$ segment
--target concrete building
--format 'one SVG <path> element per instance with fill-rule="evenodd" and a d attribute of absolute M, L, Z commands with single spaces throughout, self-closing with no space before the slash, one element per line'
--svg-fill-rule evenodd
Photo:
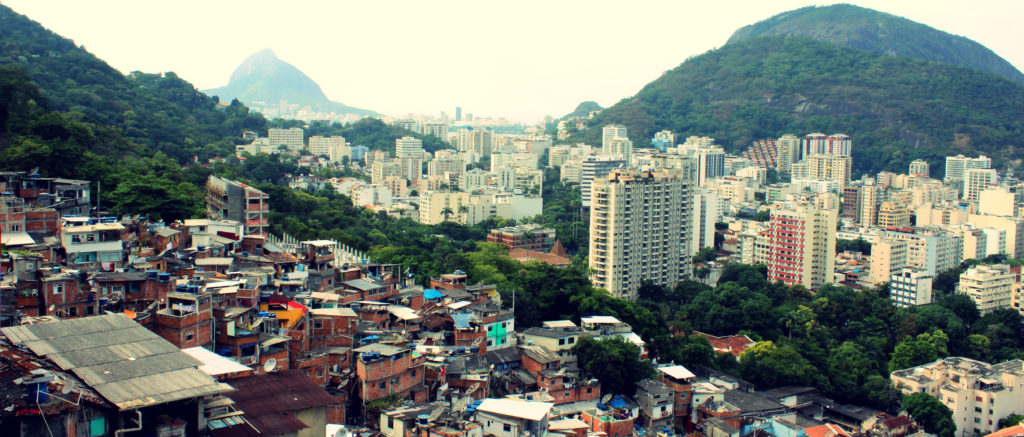
<path fill-rule="evenodd" d="M 592 156 L 586 158 L 581 164 L 581 177 L 580 184 L 582 207 L 591 207 L 591 186 L 593 181 L 607 175 L 614 169 L 627 167 L 628 163 L 620 158 L 613 156 Z"/>
<path fill-rule="evenodd" d="M 447 141 L 448 137 L 448 128 L 447 124 L 443 123 L 423 123 L 420 133 L 424 135 L 430 135 L 441 139 Z"/>
<path fill-rule="evenodd" d="M 979 310 L 983 315 L 997 309 L 1011 309 L 1012 291 L 1015 275 L 1010 269 L 1008 265 L 979 265 L 969 269 L 960 275 L 960 280 L 957 287 L 957 293 L 969 296 L 976 304 Z"/>
<path fill-rule="evenodd" d="M 919 159 L 913 161 L 909 164 L 908 175 L 926 178 L 930 177 L 930 167 L 929 162 Z"/>
<path fill-rule="evenodd" d="M 805 161 L 807 165 L 807 178 L 814 179 L 831 180 L 839 182 L 842 187 L 849 183 L 852 171 L 852 158 L 849 156 L 845 156 L 826 154 L 814 154 L 807 157 Z"/>
<path fill-rule="evenodd" d="M 611 140 L 616 139 L 628 139 L 627 130 L 626 126 L 615 124 L 607 125 L 602 128 L 602 149 L 607 149 Z"/>
<path fill-rule="evenodd" d="M 877 225 L 882 228 L 897 227 L 906 227 L 910 225 L 910 211 L 905 205 L 894 201 L 883 201 L 878 210 L 878 220 Z"/>
<path fill-rule="evenodd" d="M 905 394 L 924 393 L 934 397 L 952 411 L 957 437 L 964 437 L 987 434 L 999 429 L 998 420 L 1011 414 L 1020 413 L 1020 408 L 1024 403 L 1024 360 L 1012 360 L 994 365 L 962 357 L 948 357 L 924 365 L 892 372 L 891 379 L 896 388 Z"/>
<path fill-rule="evenodd" d="M 725 175 L 725 160 L 726 154 L 722 148 L 715 146 L 699 146 L 696 151 L 695 156 L 697 160 L 697 187 L 703 186 L 708 180 L 721 177 Z"/>
<path fill-rule="evenodd" d="M 322 137 L 324 136 L 311 136 L 308 140 L 307 150 L 312 154 L 318 156 L 327 156 L 331 162 L 339 163 L 342 162 L 344 157 L 348 157 L 351 161 L 351 149 L 348 145 L 344 137 L 340 136 Z"/>
<path fill-rule="evenodd" d="M 978 158 L 969 158 L 961 155 L 946 158 L 944 182 L 951 182 L 964 181 L 966 174 L 966 170 L 971 168 L 982 169 L 987 169 L 991 168 L 991 159 L 981 154 Z"/>
<path fill-rule="evenodd" d="M 675 135 L 671 131 L 667 130 L 662 130 L 664 131 L 657 132 L 652 139 L 652 146 L 659 151 L 664 152 L 669 148 L 675 146 Z"/>
<path fill-rule="evenodd" d="M 609 140 L 608 140 L 602 150 L 602 154 L 611 156 L 615 156 L 627 163 L 627 164 L 632 162 L 633 154 L 633 142 L 627 138 L 614 138 Z"/>
<path fill-rule="evenodd" d="M 778 139 L 776 142 L 778 158 L 777 171 L 781 174 L 791 175 L 792 171 L 791 165 L 801 160 L 800 138 L 791 134 L 786 134 Z"/>
<path fill-rule="evenodd" d="M 964 194 L 963 199 L 970 202 L 979 202 L 981 192 L 990 188 L 996 183 L 998 177 L 995 169 L 979 168 L 970 168 L 965 171 L 964 182 Z"/>
<path fill-rule="evenodd" d="M 553 403 L 508 399 L 490 399 L 485 399 L 477 408 L 476 421 L 482 423 L 484 435 L 492 435 L 498 437 L 509 437 L 530 436 L 545 437 L 549 435 L 548 423 Z"/>
<path fill-rule="evenodd" d="M 870 282 L 874 284 L 889 281 L 891 276 L 905 267 L 907 263 L 907 242 L 904 240 L 898 240 L 884 237 L 871 245 L 870 266 Z"/>
<path fill-rule="evenodd" d="M 641 281 L 648 280 L 660 285 L 672 286 L 690 274 L 691 264 L 690 236 L 692 231 L 692 203 L 691 184 L 676 173 L 664 170 L 656 171 L 614 170 L 607 177 L 594 180 L 592 195 L 593 201 L 590 222 L 590 244 L 589 260 L 594 286 L 604 288 L 618 297 L 635 298 Z"/>
<path fill-rule="evenodd" d="M 931 304 L 932 300 L 932 291 L 933 277 L 922 270 L 908 267 L 905 267 L 898 270 L 894 270 L 889 279 L 889 284 L 890 300 L 894 306 L 902 308 L 912 306 Z"/>
<path fill-rule="evenodd" d="M 770 242 L 768 266 L 768 278 L 772 281 L 777 281 L 792 285 L 802 285 L 811 290 L 831 281 L 834 266 L 836 240 L 835 235 L 838 213 L 836 208 L 821 208 L 809 202 L 800 202 L 788 207 L 772 208 L 768 229 Z"/>
<path fill-rule="evenodd" d="M 963 247 L 963 241 L 957 234 L 939 229 L 927 228 L 920 228 L 916 229 L 892 229 L 884 231 L 884 236 L 891 239 L 907 241 L 907 266 L 913 267 L 924 270 L 930 275 L 934 275 L 950 269 L 958 265 L 962 259 Z"/>
<path fill-rule="evenodd" d="M 269 142 L 273 147 L 285 145 L 290 152 L 297 152 L 304 149 L 304 136 L 302 128 L 290 128 L 286 129 L 272 128 L 268 130 L 268 136 Z"/>
<path fill-rule="evenodd" d="M 1021 204 L 1023 199 L 1024 193 L 1014 188 L 1004 187 L 991 187 L 982 190 L 978 196 L 978 213 L 1002 216 L 1017 216 L 1017 206 Z"/>
<path fill-rule="evenodd" d="M 982 214 L 970 214 L 967 218 L 967 222 L 982 228 L 993 228 L 1005 232 L 1005 243 L 1000 252 L 1014 258 L 1024 257 L 1024 218 L 1018 217 L 1011 217 Z"/>
<path fill-rule="evenodd" d="M 422 147 L 422 140 L 413 137 L 405 136 L 395 140 L 395 156 L 400 159 L 403 158 L 414 158 L 423 159 L 424 151 Z"/>
<path fill-rule="evenodd" d="M 269 211 L 269 195 L 261 191 L 242 183 L 211 175 L 208 179 L 206 186 L 207 217 L 213 220 L 234 220 L 244 224 L 245 235 L 266 235 L 269 224 L 264 214 Z"/>

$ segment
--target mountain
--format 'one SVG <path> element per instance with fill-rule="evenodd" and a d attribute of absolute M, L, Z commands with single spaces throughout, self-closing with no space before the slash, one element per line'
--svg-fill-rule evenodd
<path fill-rule="evenodd" d="M 906 57 L 891 56 L 797 36 L 762 36 L 736 39 L 719 49 L 691 58 L 641 89 L 635 96 L 623 100 L 598 114 L 585 130 L 567 140 L 599 144 L 603 124 L 624 123 L 636 146 L 647 145 L 653 133 L 667 128 L 679 136 L 706 135 L 714 137 L 731 153 L 740 153 L 755 139 L 776 138 L 787 133 L 802 135 L 813 132 L 846 133 L 853 138 L 855 172 L 904 171 L 910 160 L 921 158 L 931 162 L 933 172 L 941 172 L 946 154 L 976 155 L 981 152 L 993 157 L 997 166 L 1021 167 L 1024 156 L 1024 87 L 993 73 Z"/>
<path fill-rule="evenodd" d="M 782 13 L 757 23 L 740 28 L 730 37 L 727 44 L 758 36 L 779 35 L 795 35 L 889 55 L 915 58 L 990 72 L 1011 80 L 1024 84 L 1024 75 L 1019 70 L 984 46 L 965 37 L 953 35 L 905 18 L 848 4 L 840 4 L 828 6 L 811 6 Z"/>
<path fill-rule="evenodd" d="M 208 94 L 219 96 L 223 102 L 238 99 L 246 103 L 263 102 L 269 106 L 285 100 L 290 104 L 309 105 L 315 109 L 369 116 L 380 115 L 373 111 L 352 107 L 336 102 L 330 101 L 318 84 L 293 65 L 281 60 L 269 49 L 263 49 L 251 55 L 236 68 L 226 86 L 203 91 Z"/>

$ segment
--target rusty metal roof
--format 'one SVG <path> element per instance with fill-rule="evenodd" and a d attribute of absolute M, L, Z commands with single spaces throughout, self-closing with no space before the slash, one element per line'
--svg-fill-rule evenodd
<path fill-rule="evenodd" d="M 105 315 L 5 328 L 0 330 L 13 344 L 27 347 L 35 355 L 48 359 L 61 369 L 72 373 L 121 410 L 132 409 L 162 404 L 179 400 L 232 391 L 231 386 L 217 382 L 198 368 L 202 363 L 134 321 L 120 314 Z"/>

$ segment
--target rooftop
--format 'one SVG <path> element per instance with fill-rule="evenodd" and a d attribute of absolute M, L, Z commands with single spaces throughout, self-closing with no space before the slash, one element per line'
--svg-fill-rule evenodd
<path fill-rule="evenodd" d="M 477 409 L 479 411 L 506 416 L 519 418 L 534 421 L 542 421 L 548 414 L 554 405 L 553 403 L 524 401 L 509 399 L 493 399 L 489 398 L 484 400 Z"/>
<path fill-rule="evenodd" d="M 73 373 L 103 397 L 122 410 L 140 408 L 231 391 L 231 386 L 219 383 L 198 368 L 202 362 L 184 353 L 172 344 L 130 319 L 120 314 L 112 314 L 4 328 L 0 331 L 12 344 L 26 347 L 38 356 L 48 359 L 62 369 Z"/>

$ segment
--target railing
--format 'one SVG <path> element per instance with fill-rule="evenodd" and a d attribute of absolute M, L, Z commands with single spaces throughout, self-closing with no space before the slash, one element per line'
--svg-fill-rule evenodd
<path fill-rule="evenodd" d="M 333 241 L 333 245 L 327 246 L 334 258 L 334 266 L 339 268 L 345 264 L 353 264 L 373 261 L 366 253 L 338 241 Z M 280 237 L 269 233 L 266 241 L 277 246 L 288 252 L 298 252 L 302 246 L 300 240 L 286 233 L 282 233 Z"/>

